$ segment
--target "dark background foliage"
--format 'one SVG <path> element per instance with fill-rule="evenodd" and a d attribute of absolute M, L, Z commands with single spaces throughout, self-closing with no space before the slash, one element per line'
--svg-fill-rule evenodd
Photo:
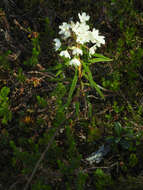
<path fill-rule="evenodd" d="M 0 153 L 0 189 L 5 190 L 17 190 L 21 189 L 42 190 L 61 189 L 74 190 L 94 189 L 101 190 L 126 188 L 127 190 L 136 189 L 142 189 L 143 169 L 142 128 L 143 124 L 142 119 L 143 110 L 142 105 L 142 84 L 143 78 L 142 73 L 143 37 L 142 33 L 143 25 L 143 2 L 140 0 L 123 0 L 119 1 L 113 0 L 52 0 L 25 0 L 21 1 L 15 0 L 2 0 L 0 3 Z M 90 26 L 99 29 L 100 33 L 105 36 L 106 41 L 106 45 L 96 51 L 114 60 L 111 62 L 95 63 L 91 68 L 94 80 L 107 90 L 103 92 L 105 99 L 101 99 L 95 90 L 91 88 L 85 88 L 86 99 L 75 93 L 71 104 L 66 113 L 59 110 L 67 100 L 68 93 L 73 76 L 73 70 L 67 67 L 64 71 L 65 79 L 62 74 L 57 74 L 57 65 L 61 61 L 53 48 L 53 39 L 58 37 L 58 29 L 59 25 L 72 19 L 76 21 L 80 12 L 85 12 L 90 15 Z M 91 165 L 85 160 L 103 144 L 110 145 L 111 149 L 110 151 L 99 164 L 95 163 Z M 34 174 L 37 162 L 41 159 Z"/>

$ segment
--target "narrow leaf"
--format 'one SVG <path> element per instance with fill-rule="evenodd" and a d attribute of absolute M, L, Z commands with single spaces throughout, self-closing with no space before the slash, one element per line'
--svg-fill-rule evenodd
<path fill-rule="evenodd" d="M 100 58 L 109 58 L 103 55 L 98 53 L 94 53 L 93 56 Z"/>
<path fill-rule="evenodd" d="M 123 129 L 120 123 L 121 122 L 115 122 L 115 124 L 113 125 L 115 125 L 114 129 L 117 136 L 121 136 Z"/>
<path fill-rule="evenodd" d="M 79 115 L 79 111 L 80 103 L 79 102 L 75 102 L 75 106 L 77 118 Z"/>
<path fill-rule="evenodd" d="M 72 83 L 71 87 L 69 92 L 67 101 L 66 106 L 67 107 L 70 105 L 72 98 L 73 93 L 76 87 L 76 86 L 78 79 L 78 72 L 77 68 L 76 68 L 74 77 Z"/>
<path fill-rule="evenodd" d="M 55 77 L 56 76 L 57 77 L 58 76 L 64 71 L 60 70 L 56 73 Z"/>
<path fill-rule="evenodd" d="M 91 63 L 102 62 L 112 61 L 114 60 L 109 58 L 103 57 L 99 58 L 95 58 L 88 61 Z"/>
<path fill-rule="evenodd" d="M 100 89 L 96 83 L 93 79 L 92 73 L 91 72 L 88 66 L 88 64 L 87 66 L 85 62 L 83 62 L 83 66 L 88 76 L 88 79 L 90 83 L 91 87 L 94 87 L 100 96 L 104 99 L 104 96 Z"/>

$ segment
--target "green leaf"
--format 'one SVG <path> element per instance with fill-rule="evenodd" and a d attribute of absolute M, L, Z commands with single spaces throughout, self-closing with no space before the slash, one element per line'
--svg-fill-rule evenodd
<path fill-rule="evenodd" d="M 75 102 L 75 106 L 77 118 L 79 115 L 79 111 L 80 103 L 79 102 Z"/>
<path fill-rule="evenodd" d="M 83 76 L 88 79 L 88 75 L 86 73 L 84 69 L 82 72 L 82 76 Z"/>
<path fill-rule="evenodd" d="M 5 115 L 2 120 L 2 124 L 7 124 L 7 119 Z"/>
<path fill-rule="evenodd" d="M 76 68 L 74 77 L 70 88 L 68 96 L 67 103 L 63 105 L 63 106 L 58 109 L 59 114 L 60 113 L 64 113 L 64 109 L 69 107 L 70 104 L 72 100 L 72 96 L 74 91 L 75 90 L 78 79 L 78 72 L 77 68 Z"/>
<path fill-rule="evenodd" d="M 1 90 L 0 94 L 1 94 L 2 97 L 5 97 L 9 94 L 10 90 L 8 87 L 4 86 Z"/>
<path fill-rule="evenodd" d="M 68 107 L 70 105 L 72 98 L 73 93 L 76 87 L 76 86 L 78 79 L 78 72 L 77 68 L 76 68 L 74 77 L 72 83 L 68 96 L 67 102 L 65 107 Z"/>
<path fill-rule="evenodd" d="M 4 108 L 2 107 L 0 107 L 0 116 L 2 116 L 4 111 Z"/>
<path fill-rule="evenodd" d="M 93 79 L 93 77 L 91 71 L 88 66 L 84 61 L 83 64 L 84 69 L 88 76 L 88 79 L 90 83 L 91 87 L 94 87 L 100 96 L 104 99 L 104 96 L 99 87 Z"/>
<path fill-rule="evenodd" d="M 98 53 L 94 53 L 93 56 L 100 58 L 109 58 L 103 55 Z"/>
<path fill-rule="evenodd" d="M 112 61 L 114 60 L 106 57 L 98 57 L 100 58 L 96 58 L 89 60 L 90 63 L 103 62 Z"/>
<path fill-rule="evenodd" d="M 121 125 L 120 122 L 115 122 L 114 127 L 115 125 L 114 129 L 117 136 L 121 136 L 123 130 Z"/>
<path fill-rule="evenodd" d="M 58 76 L 64 71 L 60 70 L 56 73 L 55 77 L 56 76 L 57 77 Z"/>
<path fill-rule="evenodd" d="M 129 165 L 132 167 L 136 166 L 137 162 L 138 164 L 138 159 L 136 155 L 137 154 L 131 153 L 129 159 Z"/>
<path fill-rule="evenodd" d="M 98 176 L 104 176 L 105 175 L 102 169 L 98 168 L 97 168 L 94 174 Z"/>

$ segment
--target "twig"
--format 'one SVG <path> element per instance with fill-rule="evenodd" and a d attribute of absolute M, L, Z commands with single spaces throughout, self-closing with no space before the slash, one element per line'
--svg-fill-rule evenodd
<path fill-rule="evenodd" d="M 11 187 L 7 190 L 11 190 L 21 181 L 20 180 L 16 181 L 13 185 L 12 183 Z"/>
<path fill-rule="evenodd" d="M 97 169 L 110 169 L 114 167 L 114 166 L 118 166 L 118 162 L 113 163 L 111 166 L 100 166 L 102 167 L 99 166 L 87 168 L 82 171 L 83 172 L 88 173 L 92 173 L 92 171 L 95 171 Z"/>
<path fill-rule="evenodd" d="M 56 76 L 51 73 L 50 74 L 46 72 L 34 71 L 30 71 L 27 73 L 32 74 L 38 74 L 42 75 L 46 77 L 52 78 Z"/>
<path fill-rule="evenodd" d="M 33 171 L 26 184 L 23 190 L 27 190 L 29 186 L 29 185 L 33 178 L 42 160 L 43 160 L 46 153 L 50 147 L 52 143 L 59 131 L 61 127 L 63 127 L 63 124 L 70 118 L 73 113 L 73 112 L 67 117 L 69 118 L 67 118 L 60 124 L 61 126 L 57 127 L 55 134 L 53 135 L 49 142 L 47 146 L 41 155 L 41 156 L 37 162 Z"/>

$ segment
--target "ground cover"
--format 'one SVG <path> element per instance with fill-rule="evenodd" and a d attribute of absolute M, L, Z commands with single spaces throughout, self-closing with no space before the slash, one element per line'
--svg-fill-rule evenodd
<path fill-rule="evenodd" d="M 114 0 L 106 1 L 102 0 L 98 1 L 85 0 L 75 1 L 68 0 L 64 1 L 25 0 L 21 2 L 15 0 L 11 1 L 0 1 L 0 148 L 1 152 L 0 157 L 0 189 L 9 190 L 29 189 L 36 190 L 65 189 L 69 190 L 73 189 L 77 190 L 92 189 L 102 190 L 111 189 L 142 189 L 143 169 L 142 161 L 143 157 L 142 115 L 143 111 L 142 94 L 143 69 L 142 62 L 143 46 L 142 25 L 143 17 L 142 11 L 143 7 L 142 1 L 125 0 L 118 2 Z M 85 12 L 91 16 L 90 26 L 99 30 L 105 37 L 106 44 L 96 51 L 114 61 L 94 63 L 89 67 L 92 72 L 93 80 L 98 84 L 104 88 L 100 90 L 105 98 L 101 97 L 97 90 L 89 85 L 86 77 L 81 80 L 88 85 L 81 88 L 79 79 L 77 81 L 75 90 L 69 95 L 74 74 L 74 67 L 60 67 L 62 60 L 54 50 L 54 46 L 53 39 L 58 37 L 59 25 L 66 22 L 70 19 L 77 20 L 77 15 L 82 12 Z M 104 153 L 109 146 L 110 148 L 99 163 L 94 160 L 91 164 L 86 158 L 90 158 L 91 154 L 100 150 L 104 144 Z M 67 102 L 70 99 L 67 109 L 61 109 Z"/>

